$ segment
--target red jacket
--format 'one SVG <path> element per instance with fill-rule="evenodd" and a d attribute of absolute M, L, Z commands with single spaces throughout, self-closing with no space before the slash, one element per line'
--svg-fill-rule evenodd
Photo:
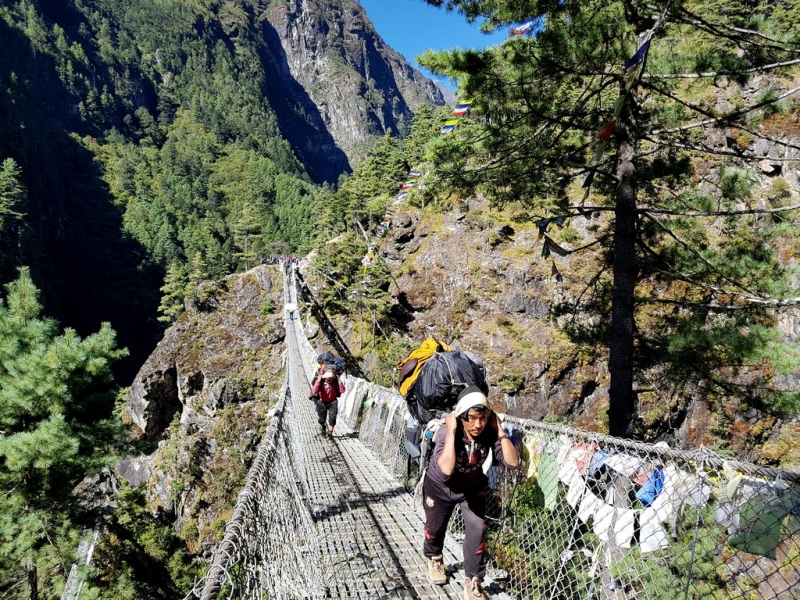
<path fill-rule="evenodd" d="M 338 378 L 329 379 L 324 379 L 320 377 L 314 383 L 311 390 L 311 394 L 318 394 L 323 403 L 328 403 L 337 399 L 341 394 L 345 392 L 345 387 Z"/>

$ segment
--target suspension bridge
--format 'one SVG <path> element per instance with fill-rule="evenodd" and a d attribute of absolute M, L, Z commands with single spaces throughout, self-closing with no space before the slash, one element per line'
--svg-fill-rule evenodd
<path fill-rule="evenodd" d="M 524 466 L 514 473 L 490 468 L 489 512 L 487 520 L 488 576 L 484 584 L 489 597 L 565 600 L 694 599 L 788 600 L 800 598 L 800 489 L 793 475 L 745 463 L 726 460 L 706 450 L 690 452 L 611 438 L 557 425 L 506 417 L 503 423 L 522 452 Z M 222 541 L 215 550 L 206 576 L 196 584 L 186 600 L 310 598 L 459 598 L 463 596 L 460 542 L 464 525 L 455 515 L 448 533 L 445 561 L 450 573 L 447 586 L 432 586 L 427 580 L 427 564 L 422 552 L 423 512 L 406 484 L 408 464 L 403 442 L 405 427 L 404 402 L 397 392 L 351 376 L 343 376 L 347 390 L 340 400 L 339 418 L 332 438 L 320 435 L 313 403 L 308 398 L 317 355 L 306 338 L 298 310 L 286 311 L 286 384 L 269 416 L 269 424 Z M 285 278 L 285 304 L 294 309 L 297 305 L 293 274 Z"/>

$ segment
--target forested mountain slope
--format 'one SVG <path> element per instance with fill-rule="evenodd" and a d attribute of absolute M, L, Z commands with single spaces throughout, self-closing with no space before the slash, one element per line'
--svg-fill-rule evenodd
<path fill-rule="evenodd" d="M 413 111 L 423 103 L 442 104 L 440 91 L 382 43 L 358 4 L 333 5 L 316 0 L 293 3 L 206 0 L 195 2 L 13 0 L 0 5 L 0 160 L 12 159 L 5 174 L 21 188 L 2 233 L 2 282 L 14 279 L 16 266 L 27 265 L 44 292 L 46 309 L 84 334 L 106 319 L 119 331 L 121 343 L 132 348 L 128 377 L 154 343 L 164 274 L 170 289 L 247 268 L 270 255 L 308 248 L 315 234 L 313 217 L 319 189 L 315 183 L 334 182 L 388 130 L 407 132 Z"/>

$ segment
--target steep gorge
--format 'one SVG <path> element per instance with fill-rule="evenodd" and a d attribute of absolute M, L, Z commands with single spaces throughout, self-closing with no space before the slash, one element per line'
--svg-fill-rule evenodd
<path fill-rule="evenodd" d="M 315 0 L 285 3 L 254 0 L 184 2 L 176 0 L 161 2 L 105 0 L 13 2 L 0 5 L 0 84 L 6 92 L 0 99 L 0 160 L 13 159 L 20 168 L 24 200 L 0 237 L 0 283 L 14 279 L 17 266 L 27 266 L 44 292 L 47 312 L 85 336 L 109 320 L 132 355 L 117 370 L 126 385 L 164 330 L 156 322 L 161 284 L 170 265 L 184 269 L 199 253 L 214 278 L 253 265 L 252 261 L 289 247 L 312 243 L 315 183 L 333 183 L 350 170 L 386 131 L 406 132 L 413 111 L 424 103 L 434 106 L 444 102 L 438 89 L 383 43 L 358 3 L 339 4 Z M 243 258 L 241 231 L 261 240 L 254 257 Z"/>

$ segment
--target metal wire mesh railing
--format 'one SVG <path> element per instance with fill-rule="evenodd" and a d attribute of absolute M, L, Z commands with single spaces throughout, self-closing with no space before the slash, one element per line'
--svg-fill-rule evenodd
<path fill-rule="evenodd" d="M 313 519 L 304 500 L 307 494 L 306 480 L 301 461 L 297 460 L 300 436 L 298 420 L 294 416 L 293 398 L 307 394 L 307 380 L 291 375 L 304 372 L 302 361 L 294 343 L 294 354 L 287 338 L 287 378 L 276 405 L 269 413 L 270 421 L 248 475 L 246 483 L 237 500 L 232 517 L 226 527 L 223 539 L 215 550 L 206 576 L 196 584 L 187 598 L 196 597 L 206 600 L 221 598 L 253 599 L 274 598 L 326 598 L 326 588 L 319 559 L 320 549 Z M 293 299 L 290 286 L 285 285 L 285 297 L 287 304 Z M 290 320 L 286 319 L 288 329 Z"/>
<path fill-rule="evenodd" d="M 488 533 L 491 574 L 512 597 L 523 599 L 667 599 L 786 600 L 800 598 L 800 491 L 795 476 L 746 463 L 729 461 L 705 449 L 689 452 L 612 438 L 575 429 L 505 416 L 504 425 L 520 450 L 524 461 L 517 472 L 490 468 L 491 495 Z M 352 427 L 358 420 L 360 437 L 399 478 L 407 475 L 406 456 L 403 443 L 407 415 L 404 403 L 397 392 L 350 377 L 351 398 L 344 400 Z M 450 531 L 458 536 L 461 524 L 456 521 Z"/>
<path fill-rule="evenodd" d="M 490 577 L 512 598 L 563 600 L 741 600 L 787 600 L 800 598 L 800 488 L 794 476 L 746 463 L 729 461 L 705 449 L 689 452 L 612 438 L 565 427 L 504 416 L 504 425 L 523 457 L 521 468 L 511 472 L 487 465 L 490 483 L 487 535 Z M 296 460 L 300 435 L 286 395 L 279 402 L 207 577 L 195 587 L 195 594 L 206 600 L 218 598 L 326 598 L 315 530 L 306 503 L 305 467 Z M 398 479 L 413 483 L 414 475 L 404 445 L 407 416 L 404 400 L 397 392 L 345 374 L 346 393 L 340 400 L 339 417 Z M 289 349 L 289 364 L 315 364 L 316 352 L 301 334 Z M 302 386 L 288 377 L 291 395 L 299 397 Z M 462 525 L 454 518 L 449 533 L 458 539 Z"/>
<path fill-rule="evenodd" d="M 325 598 L 323 580 L 317 558 L 319 554 L 313 521 L 302 501 L 303 495 L 291 446 L 291 415 L 285 395 L 277 406 L 258 453 L 249 473 L 246 485 L 238 497 L 232 518 L 226 528 L 223 540 L 215 551 L 213 561 L 205 578 L 195 586 L 194 593 L 204 600 L 219 598 L 277 598 L 284 597 Z"/>

